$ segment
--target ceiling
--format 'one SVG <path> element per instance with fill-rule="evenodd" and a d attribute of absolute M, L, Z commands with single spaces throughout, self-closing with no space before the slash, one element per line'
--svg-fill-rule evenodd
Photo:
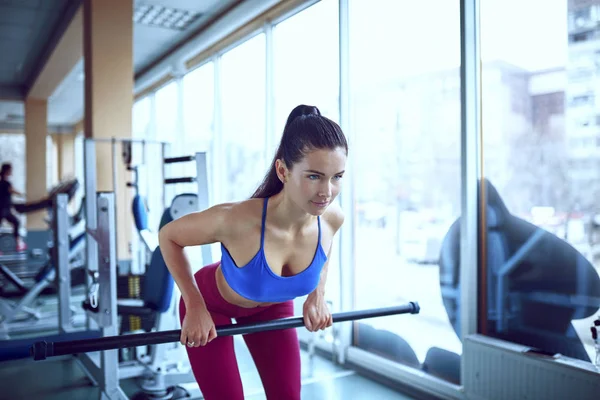
<path fill-rule="evenodd" d="M 0 127 L 5 126 L 11 127 L 23 124 L 24 116 L 23 98 L 36 79 L 81 4 L 83 0 L 0 0 L 0 84 Z M 192 37 L 198 34 L 219 16 L 244 0 L 134 0 L 134 26 L 133 49 L 134 75 L 139 76 Z M 48 100 L 48 125 L 71 126 L 83 118 L 84 86 L 83 59 L 81 59 L 55 90 Z M 171 15 L 187 15 L 178 19 L 179 26 L 159 26 L 156 19 L 149 24 L 152 16 L 157 14 L 163 8 L 172 9 Z"/>
<path fill-rule="evenodd" d="M 49 52 L 57 42 L 76 11 L 79 2 L 67 0 L 0 0 L 0 53 L 2 57 L 0 63 L 0 93 L 19 98 L 23 96 L 27 87 L 39 71 L 40 62 L 47 58 Z"/>

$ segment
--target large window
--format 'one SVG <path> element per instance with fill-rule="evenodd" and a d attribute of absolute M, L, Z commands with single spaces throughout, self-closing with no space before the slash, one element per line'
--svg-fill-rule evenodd
<path fill-rule="evenodd" d="M 339 45 L 338 0 L 323 0 L 318 3 L 282 22 L 274 27 L 273 44 L 274 74 L 273 72 L 274 90 L 275 131 L 278 145 L 288 114 L 296 105 L 303 104 L 318 106 L 322 114 L 335 121 L 339 120 Z M 311 26 L 310 31 L 305 28 Z"/>
<path fill-rule="evenodd" d="M 259 34 L 224 54 L 221 60 L 220 82 L 221 92 L 221 122 L 223 142 L 221 166 L 223 170 L 221 177 L 227 184 L 222 187 L 223 201 L 240 201 L 250 197 L 266 173 L 266 154 L 265 150 L 266 138 L 265 119 L 266 63 L 265 34 Z"/>
<path fill-rule="evenodd" d="M 445 378 L 458 384 L 462 345 L 452 323 L 457 322 L 460 310 L 456 274 L 448 273 L 440 261 L 445 250 L 456 238 L 449 232 L 460 216 L 460 51 L 459 2 L 444 0 L 421 2 L 405 2 L 393 0 L 353 0 L 349 2 L 350 95 L 352 140 L 351 144 L 352 174 L 356 207 L 354 211 L 355 229 L 355 307 L 359 309 L 388 306 L 418 300 L 421 306 L 420 315 L 391 317 L 369 320 L 355 324 L 354 345 L 400 363 L 432 372 L 442 363 L 451 363 Z M 450 299 L 447 305 L 443 293 L 449 287 Z"/>
<path fill-rule="evenodd" d="M 600 202 L 600 159 L 597 145 L 600 137 L 597 94 L 600 77 L 597 65 L 600 52 L 598 21 L 600 2 L 517 0 L 506 1 L 488 0 L 481 4 L 483 87 L 483 131 L 485 187 L 486 245 L 483 274 L 486 283 L 482 299 L 487 318 L 483 325 L 484 333 L 510 341 L 588 361 L 593 356 L 593 344 L 589 327 L 600 306 Z M 507 30 L 504 21 L 509 20 L 512 29 Z M 545 18 L 537 18 L 542 7 Z"/>

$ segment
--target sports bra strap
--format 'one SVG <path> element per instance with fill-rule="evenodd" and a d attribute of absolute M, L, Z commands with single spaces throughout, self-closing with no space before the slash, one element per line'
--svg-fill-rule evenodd
<path fill-rule="evenodd" d="M 318 224 L 318 244 L 320 247 L 321 241 L 321 231 L 320 216 L 317 216 Z"/>

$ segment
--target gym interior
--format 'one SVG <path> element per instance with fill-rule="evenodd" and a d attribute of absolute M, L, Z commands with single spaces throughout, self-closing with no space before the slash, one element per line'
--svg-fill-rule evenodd
<path fill-rule="evenodd" d="M 332 314 L 419 302 L 420 312 L 339 322 L 318 333 L 296 326 L 302 352 L 302 399 L 600 399 L 600 149 L 599 85 L 600 81 L 600 0 L 0 0 L 0 162 L 12 164 L 13 208 L 23 245 L 13 236 L 13 226 L 3 219 L 0 235 L 0 399 L 160 399 L 203 398 L 179 340 L 154 344 L 138 343 L 108 350 L 67 353 L 36 361 L 34 349 L 41 343 L 76 342 L 180 330 L 177 305 L 180 295 L 159 251 L 158 232 L 167 222 L 221 203 L 249 199 L 270 165 L 289 112 L 298 104 L 314 105 L 343 128 L 349 142 L 347 171 L 338 201 L 346 216 L 331 252 L 325 297 Z M 233 337 L 246 399 L 266 399 L 259 375 L 239 334 Z M 219 260 L 221 248 L 215 244 L 185 249 L 194 269 Z M 303 298 L 297 298 L 295 315 L 302 316 Z"/>

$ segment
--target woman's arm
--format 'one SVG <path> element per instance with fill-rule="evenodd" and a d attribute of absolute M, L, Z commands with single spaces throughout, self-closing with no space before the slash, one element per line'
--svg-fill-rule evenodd
<path fill-rule="evenodd" d="M 22 197 L 24 197 L 23 194 L 22 194 L 13 188 L 12 184 L 9 184 L 9 190 L 10 194 L 15 195 Z"/>
<path fill-rule="evenodd" d="M 332 324 L 332 317 L 330 312 L 327 308 L 325 298 L 325 288 L 327 279 L 328 267 L 331 254 L 331 250 L 333 246 L 333 238 L 343 223 L 344 219 L 344 215 L 341 208 L 337 207 L 328 214 L 326 220 L 332 230 L 332 245 L 330 245 L 327 255 L 327 260 L 322 269 L 319 283 L 316 289 L 308 295 L 303 307 L 303 313 L 306 328 L 310 331 L 314 331 L 328 327 Z"/>
<path fill-rule="evenodd" d="M 189 261 L 184 252 L 184 247 L 209 244 L 220 241 L 226 236 L 228 228 L 227 217 L 230 207 L 229 205 L 218 205 L 201 212 L 192 213 L 171 222 L 164 226 L 159 232 L 159 246 L 166 264 L 174 280 L 178 286 L 187 309 L 198 306 L 205 307 L 204 300 L 195 281 Z"/>
<path fill-rule="evenodd" d="M 332 244 L 329 248 L 327 255 L 327 260 L 322 269 L 319 283 L 317 287 L 310 295 L 324 296 L 325 291 L 325 287 L 327 279 L 328 267 L 331 254 L 331 250 L 333 246 L 333 239 L 335 235 L 342 225 L 344 220 L 344 216 L 343 211 L 338 207 L 336 207 L 331 210 L 332 212 L 328 215 L 326 220 L 332 230 Z"/>

